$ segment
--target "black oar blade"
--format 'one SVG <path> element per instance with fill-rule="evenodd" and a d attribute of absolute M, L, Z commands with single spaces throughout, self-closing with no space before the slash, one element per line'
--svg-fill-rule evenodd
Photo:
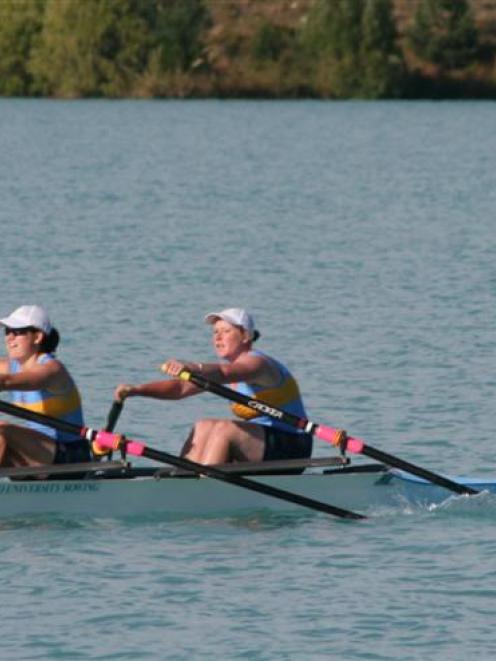
<path fill-rule="evenodd" d="M 480 492 L 472 488 L 453 481 L 445 477 L 432 472 L 377 449 L 368 445 L 364 444 L 362 450 L 362 454 L 366 455 L 390 466 L 395 467 L 422 478 L 432 483 L 445 488 L 459 494 L 475 495 Z"/>

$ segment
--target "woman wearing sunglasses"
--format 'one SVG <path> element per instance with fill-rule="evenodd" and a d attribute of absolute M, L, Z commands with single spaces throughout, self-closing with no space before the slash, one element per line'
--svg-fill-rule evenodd
<path fill-rule="evenodd" d="M 23 305 L 6 317 L 0 320 L 0 324 L 4 327 L 7 356 L 0 359 L 0 391 L 9 391 L 12 403 L 32 411 L 61 419 L 79 426 L 83 425 L 81 399 L 75 383 L 67 370 L 54 354 L 59 342 L 59 332 L 53 327 L 45 310 L 38 305 Z M 91 460 L 89 443 L 77 436 L 34 422 L 29 422 L 22 426 L 0 421 L 0 466 L 32 466 L 87 461 Z"/>

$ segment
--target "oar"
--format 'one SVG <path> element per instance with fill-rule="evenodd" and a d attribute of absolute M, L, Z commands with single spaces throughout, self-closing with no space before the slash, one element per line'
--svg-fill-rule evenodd
<path fill-rule="evenodd" d="M 0 400 L 0 411 L 5 413 L 25 420 L 37 422 L 71 434 L 79 435 L 83 438 L 86 438 L 85 434 L 80 433 L 84 428 L 57 418 L 35 412 L 13 404 Z"/>
<path fill-rule="evenodd" d="M 122 411 L 123 407 L 123 402 L 114 400 L 108 414 L 107 418 L 107 422 L 105 427 L 105 431 L 112 432 L 114 429 L 118 419 Z"/>
<path fill-rule="evenodd" d="M 295 493 L 265 484 L 221 470 L 211 465 L 202 464 L 155 449 L 145 445 L 138 441 L 129 440 L 122 436 L 101 431 L 96 434 L 95 440 L 97 444 L 113 450 L 118 449 L 124 445 L 128 453 L 137 456 L 143 456 L 147 458 L 172 465 L 199 475 L 203 475 L 247 489 L 312 509 L 342 518 L 353 519 L 365 519 L 365 516 L 352 511 L 333 506 Z"/>
<path fill-rule="evenodd" d="M 342 431 L 327 426 L 319 425 L 308 420 L 276 408 L 265 402 L 251 398 L 222 385 L 207 379 L 202 375 L 183 370 L 180 375 L 181 379 L 192 383 L 203 390 L 211 392 L 224 398 L 244 405 L 253 410 L 296 428 L 334 445 L 343 445 L 348 452 L 366 455 L 390 466 L 398 468 L 459 494 L 478 494 L 477 490 L 459 483 L 370 446 L 360 439 L 351 437 L 345 437 Z"/>
<path fill-rule="evenodd" d="M 184 458 L 151 448 L 138 441 L 130 440 L 121 435 L 105 431 L 97 431 L 86 427 L 82 427 L 53 417 L 34 412 L 0 400 L 0 411 L 24 419 L 38 422 L 57 429 L 78 435 L 82 438 L 93 441 L 101 448 L 106 448 L 112 450 L 123 448 L 130 454 L 136 456 L 143 456 L 150 459 L 173 465 L 179 468 L 190 471 L 198 475 L 203 475 L 253 491 L 260 493 L 341 518 L 348 519 L 365 519 L 364 515 L 344 509 L 266 484 L 237 475 L 225 472 L 213 466 L 200 464 Z"/>
<path fill-rule="evenodd" d="M 114 430 L 115 426 L 123 408 L 123 401 L 118 401 L 114 400 L 112 404 L 107 417 L 107 421 L 105 427 L 105 431 L 110 432 Z M 105 449 L 100 452 L 93 444 L 92 452 L 93 451 L 94 458 L 100 461 L 105 458 L 111 462 L 113 454 L 111 450 Z"/>

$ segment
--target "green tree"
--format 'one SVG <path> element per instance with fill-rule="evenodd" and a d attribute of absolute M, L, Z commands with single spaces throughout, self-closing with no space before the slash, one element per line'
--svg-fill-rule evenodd
<path fill-rule="evenodd" d="M 147 24 L 140 14 L 138 0 L 86 0 L 82 2 L 47 0 L 44 23 L 39 42 L 32 52 L 29 66 L 35 81 L 41 93 L 66 97 L 84 96 L 117 95 L 126 92 L 131 80 L 145 65 L 148 40 Z"/>
<path fill-rule="evenodd" d="M 303 57 L 309 72 L 309 77 L 314 79 L 314 85 L 320 94 L 340 98 L 346 98 L 357 95 L 359 85 L 358 74 L 359 67 L 358 63 L 361 38 L 361 17 L 363 9 L 363 0 L 318 0 L 309 15 L 301 35 L 301 41 Z"/>
<path fill-rule="evenodd" d="M 362 39 L 361 44 L 362 50 L 366 52 L 376 50 L 388 54 L 397 52 L 396 39 L 397 41 L 397 33 L 393 15 L 393 7 L 392 0 L 365 0 L 365 3 L 362 16 Z"/>
<path fill-rule="evenodd" d="M 409 42 L 416 55 L 422 59 L 435 64 L 445 69 L 463 68 L 473 62 L 477 56 L 478 46 L 478 36 L 471 8 L 467 0 L 421 0 L 414 16 L 413 25 L 409 32 Z"/>
<path fill-rule="evenodd" d="M 33 93 L 33 78 L 26 65 L 33 45 L 42 29 L 45 0 L 1 0 L 0 5 L 0 94 L 6 96 L 19 96 Z"/>
<path fill-rule="evenodd" d="M 393 9 L 392 0 L 366 0 L 361 22 L 362 41 L 361 46 L 361 57 L 362 73 L 360 86 L 362 95 L 371 98 L 398 97 L 402 92 L 406 69 L 401 52 L 397 45 L 397 33 L 393 15 Z"/>
<path fill-rule="evenodd" d="M 130 94 L 146 71 L 151 61 L 157 70 L 187 69 L 200 51 L 199 35 L 206 21 L 206 11 L 201 0 L 72 0 L 46 0 L 45 19 L 39 41 L 31 54 L 29 69 L 40 93 L 65 97 L 92 96 L 125 96 Z"/>
<path fill-rule="evenodd" d="M 310 71 L 319 71 L 321 79 L 320 84 L 326 86 L 330 95 L 340 97 L 360 97 L 375 98 L 400 95 L 404 66 L 402 56 L 396 45 L 396 30 L 393 18 L 393 8 L 391 0 L 319 0 L 310 15 L 302 34 L 302 46 Z"/>
<path fill-rule="evenodd" d="M 210 16 L 203 0 L 156 0 L 156 14 L 153 21 L 154 29 L 153 40 L 155 51 L 159 53 L 159 59 L 164 71 L 187 71 L 195 61 L 201 56 L 203 49 L 201 38 L 204 31 L 210 24 Z"/>
<path fill-rule="evenodd" d="M 283 52 L 291 47 L 293 39 L 293 33 L 286 28 L 267 22 L 263 22 L 255 33 L 251 45 L 251 53 L 256 61 L 277 61 Z"/>
<path fill-rule="evenodd" d="M 360 48 L 361 33 L 360 24 L 363 11 L 363 0 L 318 0 L 310 13 L 302 35 L 303 48 L 312 55 L 341 59 L 358 52 Z"/>

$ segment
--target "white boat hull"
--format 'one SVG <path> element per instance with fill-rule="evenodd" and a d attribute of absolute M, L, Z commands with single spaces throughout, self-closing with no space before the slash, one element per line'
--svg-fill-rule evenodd
<path fill-rule="evenodd" d="M 289 511 L 309 511 L 296 504 L 261 494 L 206 477 L 167 477 L 159 479 L 152 477 L 106 479 L 28 480 L 16 481 L 0 480 L 0 518 L 40 515 L 107 517 L 113 518 L 154 516 L 177 517 L 196 517 L 234 515 L 256 510 Z M 367 514 L 377 508 L 402 506 L 406 504 L 425 505 L 439 503 L 453 496 L 451 492 L 398 471 L 372 472 L 349 469 L 324 472 L 311 472 L 300 475 L 269 475 L 249 478 L 338 507 Z M 496 480 L 481 481 L 453 478 L 485 491 L 496 492 Z"/>
<path fill-rule="evenodd" d="M 1 481 L 0 486 L 0 517 L 36 514 L 79 515 L 111 517 L 138 517 L 150 515 L 181 516 L 198 516 L 230 514 L 251 510 L 271 509 L 276 511 L 303 510 L 298 505 L 209 478 L 188 477 L 157 479 L 147 477 L 130 479 L 102 479 L 46 481 L 40 480 L 13 482 Z M 350 509 L 349 499 L 356 501 L 356 490 L 370 490 L 377 479 L 377 474 L 355 480 L 350 476 L 345 480 L 341 477 L 334 479 L 322 474 L 307 475 L 267 476 L 249 478 L 334 505 Z"/>

